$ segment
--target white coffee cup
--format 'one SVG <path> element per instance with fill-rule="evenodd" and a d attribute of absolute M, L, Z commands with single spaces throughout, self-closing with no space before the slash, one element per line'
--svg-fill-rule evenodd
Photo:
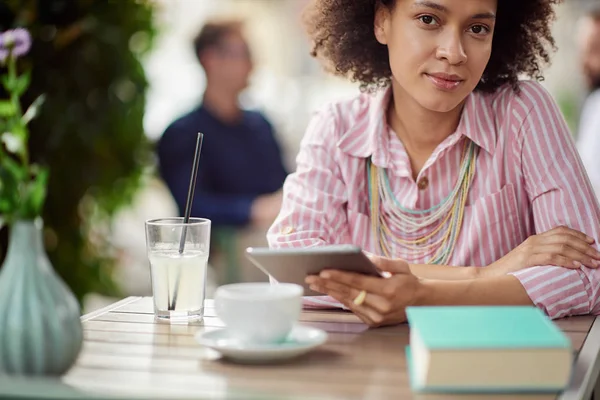
<path fill-rule="evenodd" d="M 217 315 L 225 324 L 231 335 L 249 343 L 258 344 L 276 343 L 284 341 L 301 314 L 303 289 L 300 285 L 285 283 L 272 284 L 264 282 L 256 283 L 239 283 L 220 286 L 215 293 L 215 308 Z"/>

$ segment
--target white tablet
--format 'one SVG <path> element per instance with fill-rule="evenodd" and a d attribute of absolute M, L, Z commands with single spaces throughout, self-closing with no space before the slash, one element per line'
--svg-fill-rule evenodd
<path fill-rule="evenodd" d="M 252 263 L 277 282 L 288 283 L 295 283 L 304 287 L 305 296 L 321 296 L 324 294 L 311 291 L 304 281 L 306 276 L 317 274 L 325 269 L 335 269 L 364 274 L 378 277 L 382 276 L 380 272 L 359 247 L 348 245 L 330 245 L 317 247 L 280 249 L 258 248 L 246 248 L 246 256 Z"/>

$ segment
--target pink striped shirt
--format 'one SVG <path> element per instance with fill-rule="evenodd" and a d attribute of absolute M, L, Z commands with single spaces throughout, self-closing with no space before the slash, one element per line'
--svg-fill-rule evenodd
<path fill-rule="evenodd" d="M 280 214 L 269 231 L 268 238 L 271 247 L 301 247 L 331 244 L 354 244 L 373 254 L 381 254 L 377 238 L 371 231 L 366 168 L 366 160 L 370 156 L 374 165 L 387 169 L 392 191 L 404 207 L 412 209 L 427 209 L 438 203 L 451 192 L 457 180 L 464 140 L 470 139 L 479 147 L 474 178 L 468 195 L 462 227 L 449 264 L 459 266 L 486 266 L 504 256 L 531 235 L 547 231 L 563 224 L 600 240 L 600 209 L 563 117 L 549 93 L 537 82 L 523 81 L 518 95 L 507 86 L 492 94 L 472 93 L 467 99 L 457 130 L 438 146 L 419 173 L 416 182 L 412 177 L 410 162 L 402 143 L 386 123 L 385 112 L 391 90 L 387 89 L 373 96 L 362 94 L 353 99 L 329 105 L 316 114 L 308 126 L 297 160 L 297 171 L 289 176 L 284 185 L 284 200 Z M 553 318 L 582 314 L 600 314 L 600 270 L 585 268 L 574 270 L 550 266 L 540 266 L 514 272 L 535 304 Z M 407 258 L 402 247 L 391 247 L 394 257 Z M 426 176 L 429 185 L 417 185 Z"/>

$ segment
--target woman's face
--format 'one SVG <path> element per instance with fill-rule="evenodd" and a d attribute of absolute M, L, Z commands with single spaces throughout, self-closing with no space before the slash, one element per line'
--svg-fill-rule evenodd
<path fill-rule="evenodd" d="M 388 47 L 390 63 L 394 86 L 426 109 L 438 112 L 447 112 L 456 108 L 475 88 L 479 82 L 490 58 L 497 5 L 497 0 L 396 0 L 395 6 L 390 9 L 382 6 L 377 11 L 375 21 L 375 34 L 378 41 Z"/>

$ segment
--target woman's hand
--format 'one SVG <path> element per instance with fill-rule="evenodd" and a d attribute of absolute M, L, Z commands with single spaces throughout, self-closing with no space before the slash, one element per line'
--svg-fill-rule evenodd
<path fill-rule="evenodd" d="M 411 273 L 408 263 L 399 259 L 393 260 L 374 256 L 370 256 L 372 262 L 383 272 L 387 272 L 389 277 L 385 278 L 374 277 L 337 270 L 327 270 L 316 276 L 310 276 L 306 278 L 306 283 L 310 285 L 311 289 L 328 295 L 334 298 L 351 310 L 363 321 L 372 327 L 402 323 L 406 321 L 405 309 L 414 303 L 421 284 L 418 278 Z M 363 290 L 367 293 L 361 304 L 355 304 L 354 299 L 360 299 L 359 295 Z"/>
<path fill-rule="evenodd" d="M 591 268 L 597 268 L 600 264 L 600 253 L 593 247 L 594 239 L 576 230 L 561 226 L 540 234 L 531 236 L 520 245 L 495 263 L 483 268 L 477 268 L 477 277 L 488 277 L 504 275 L 529 267 L 549 265 L 575 269 L 585 266 Z"/>

